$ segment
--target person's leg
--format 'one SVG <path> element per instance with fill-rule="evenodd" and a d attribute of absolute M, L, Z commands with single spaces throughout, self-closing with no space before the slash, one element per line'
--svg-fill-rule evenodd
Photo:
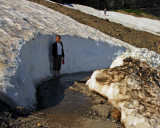
<path fill-rule="evenodd" d="M 62 57 L 60 55 L 58 58 L 58 76 L 60 76 L 60 72 L 62 60 Z"/>
<path fill-rule="evenodd" d="M 55 73 L 55 76 L 58 77 L 58 58 L 57 57 L 53 59 L 53 69 Z"/>

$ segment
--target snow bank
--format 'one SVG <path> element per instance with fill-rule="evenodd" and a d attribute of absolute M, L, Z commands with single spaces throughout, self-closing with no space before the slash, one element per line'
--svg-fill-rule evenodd
<path fill-rule="evenodd" d="M 37 35 L 34 39 L 22 46 L 18 59 L 19 59 L 18 66 L 16 73 L 12 76 L 10 78 L 10 84 L 13 85 L 13 88 L 9 87 L 7 89 L 7 96 L 10 97 L 14 97 L 13 99 L 14 103 L 19 104 L 23 106 L 27 106 L 27 108 L 33 107 L 33 103 L 35 103 L 35 85 L 36 85 L 40 82 L 53 77 L 52 72 L 52 65 L 51 46 L 56 35 L 45 36 L 41 35 Z M 72 73 L 79 72 L 90 71 L 103 68 L 108 68 L 111 64 L 114 59 L 124 51 L 125 51 L 125 48 L 123 47 L 116 46 L 112 46 L 106 43 L 89 39 L 86 39 L 74 36 L 75 37 L 69 36 L 64 36 L 63 35 L 62 40 L 64 43 L 64 51 L 66 55 L 65 60 L 66 64 L 62 66 L 62 68 L 61 72 L 64 73 Z"/>
<path fill-rule="evenodd" d="M 124 26 L 137 30 L 144 31 L 160 36 L 160 21 L 156 20 L 149 19 L 147 18 L 137 17 L 129 15 L 116 12 L 111 11 L 107 11 L 107 15 L 104 15 L 104 11 L 100 11 L 96 9 L 89 7 L 81 5 L 75 4 L 65 4 L 64 6 L 72 8 L 88 14 L 101 18 L 106 19 L 110 20 L 109 21 L 121 24 Z"/>
<path fill-rule="evenodd" d="M 1 44 L 0 55 L 0 99 L 6 102 L 13 107 L 19 106 L 23 106 L 27 108 L 32 108 L 36 102 L 35 97 L 35 85 L 51 77 L 52 77 L 52 64 L 50 52 L 50 47 L 54 40 L 56 34 L 62 35 L 62 40 L 64 43 L 66 58 L 65 57 L 66 64 L 62 68 L 62 73 L 69 73 L 87 71 L 103 68 L 106 68 L 110 66 L 113 60 L 128 48 L 134 48 L 126 43 L 119 40 L 106 35 L 95 29 L 85 25 L 81 24 L 67 16 L 41 5 L 27 1 L 23 0 L 11 0 L 3 1 L 5 0 L 0 0 L 0 40 Z"/>
<path fill-rule="evenodd" d="M 134 60 L 130 58 L 127 58 L 122 66 L 117 67 L 108 69 L 96 70 L 91 77 L 87 82 L 88 87 L 89 86 L 90 91 L 96 92 L 105 97 L 109 99 L 107 100 L 115 107 L 121 111 L 121 121 L 124 125 L 127 128 L 159 128 L 160 126 L 160 108 L 159 110 L 160 104 L 160 72 L 157 72 L 154 68 L 150 67 L 147 63 L 143 62 L 140 62 L 140 60 Z"/>
<path fill-rule="evenodd" d="M 160 62 L 160 55 L 153 51 L 149 51 L 148 49 L 144 48 L 138 48 L 134 49 L 135 48 L 131 49 L 129 51 L 129 48 L 126 52 L 119 56 L 113 61 L 111 66 L 109 67 L 112 68 L 113 68 L 117 66 L 122 66 L 123 64 L 123 60 L 128 57 L 131 57 L 135 59 L 138 59 L 145 62 L 158 70 L 159 70 Z"/>
<path fill-rule="evenodd" d="M 96 69 L 109 68 L 110 66 L 117 56 L 121 55 L 122 53 L 126 51 L 126 47 L 112 45 L 107 43 L 107 42 L 98 41 L 90 39 L 87 39 L 79 37 L 73 36 L 75 37 L 69 36 L 64 36 L 63 35 L 62 40 L 64 43 L 64 51 L 66 55 L 65 58 L 65 62 L 66 64 L 62 66 L 61 72 L 64 73 L 71 73 L 87 71 L 92 71 Z"/>

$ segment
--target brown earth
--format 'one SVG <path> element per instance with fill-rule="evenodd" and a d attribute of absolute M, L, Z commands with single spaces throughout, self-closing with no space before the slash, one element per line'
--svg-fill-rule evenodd
<path fill-rule="evenodd" d="M 107 20 L 101 19 L 94 16 L 89 15 L 80 11 L 65 7 L 59 4 L 43 0 L 28 0 L 34 2 L 35 2 L 48 7 L 55 10 L 60 12 L 76 20 L 81 23 L 92 27 L 97 29 L 106 34 L 112 37 L 119 39 L 132 45 L 141 48 L 146 48 L 150 50 L 152 50 L 160 54 L 160 50 L 158 47 L 158 43 L 160 40 L 160 36 L 159 36 L 146 32 L 134 30 L 123 26 L 123 25 L 111 22 L 110 22 Z"/>

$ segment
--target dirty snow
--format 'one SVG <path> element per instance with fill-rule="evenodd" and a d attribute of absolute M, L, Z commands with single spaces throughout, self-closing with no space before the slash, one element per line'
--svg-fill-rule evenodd
<path fill-rule="evenodd" d="M 123 60 L 128 57 L 133 57 L 131 58 L 142 60 L 140 61 L 145 61 L 145 62 L 158 70 L 160 70 L 159 68 L 160 64 L 160 55 L 158 54 L 153 51 L 149 51 L 148 49 L 144 48 L 137 48 L 135 49 L 130 49 L 129 51 L 129 49 L 124 53 L 116 58 L 112 63 L 110 67 L 111 68 L 113 68 L 117 66 L 122 66 L 123 64 Z"/>
<path fill-rule="evenodd" d="M 92 78 L 87 81 L 87 85 L 88 85 L 90 90 L 104 96 L 104 97 L 108 98 L 108 101 L 115 107 L 121 111 L 121 121 L 124 125 L 127 128 L 160 128 L 160 114 L 159 116 L 160 111 L 159 106 L 160 108 L 160 72 L 155 69 L 144 62 L 139 62 L 141 61 L 137 59 L 135 60 L 130 59 L 130 56 L 124 63 L 124 64 L 118 67 L 108 69 L 96 70 L 91 77 Z"/>

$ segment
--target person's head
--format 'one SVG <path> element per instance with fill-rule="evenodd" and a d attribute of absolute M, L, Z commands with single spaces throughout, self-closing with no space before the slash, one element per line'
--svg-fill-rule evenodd
<path fill-rule="evenodd" d="M 59 35 L 56 36 L 56 40 L 59 44 L 61 37 L 60 35 Z"/>

